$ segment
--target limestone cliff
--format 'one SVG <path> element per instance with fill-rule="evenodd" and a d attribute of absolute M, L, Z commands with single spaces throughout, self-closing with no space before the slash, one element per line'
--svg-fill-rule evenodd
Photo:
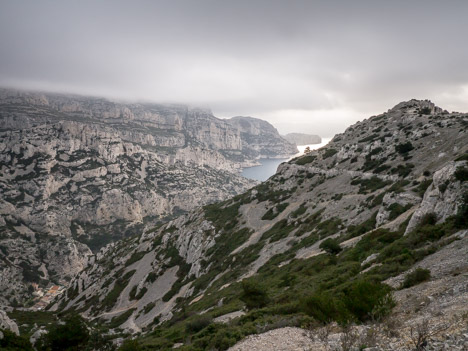
<path fill-rule="evenodd" d="M 268 122 L 258 119 L 250 117 L 233 117 L 227 121 L 239 131 L 242 142 L 242 148 L 243 152 L 251 157 L 262 158 L 287 158 L 297 153 L 298 151 L 296 146 L 279 135 L 277 130 Z"/>
<path fill-rule="evenodd" d="M 249 132 L 243 132 L 229 121 L 215 118 L 210 111 L 181 105 L 135 104 L 120 103 L 98 98 L 26 92 L 4 89 L 0 89 L 0 293 L 0 303 L 24 302 L 30 298 L 27 289 L 33 282 L 44 286 L 53 282 L 63 284 L 84 267 L 91 252 L 114 240 L 137 233 L 147 226 L 167 217 L 179 214 L 208 203 L 223 200 L 246 190 L 256 183 L 241 177 L 238 173 L 243 164 L 250 164 L 263 155 L 264 142 L 253 138 L 248 140 Z M 277 135 L 277 140 L 270 140 L 270 157 L 292 153 L 291 146 Z M 270 136 L 276 132 L 270 125 L 266 124 Z M 262 135 L 261 128 L 251 132 Z"/>

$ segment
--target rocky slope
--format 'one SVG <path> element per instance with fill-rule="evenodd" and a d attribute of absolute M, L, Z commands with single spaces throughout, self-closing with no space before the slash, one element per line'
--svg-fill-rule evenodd
<path fill-rule="evenodd" d="M 26 290 L 34 283 L 45 285 L 51 282 L 62 284 L 86 265 L 87 256 L 109 242 L 139 232 L 146 226 L 170 215 L 176 215 L 208 203 L 219 201 L 240 193 L 255 184 L 237 174 L 241 166 L 252 164 L 266 153 L 272 156 L 296 153 L 295 147 L 280 137 L 274 128 L 266 122 L 250 119 L 245 123 L 258 126 L 247 131 L 237 126 L 243 119 L 237 119 L 233 122 L 216 118 L 209 111 L 177 105 L 125 104 L 96 98 L 24 92 L 2 89 L 0 93 L 0 255 L 0 303 L 22 303 L 30 297 Z M 269 135 L 268 142 L 263 141 L 264 135 Z"/>
<path fill-rule="evenodd" d="M 300 133 L 290 133 L 283 136 L 286 140 L 297 145 L 319 144 L 322 142 L 321 136 L 308 134 Z"/>
<path fill-rule="evenodd" d="M 277 174 L 264 183 L 228 201 L 200 208 L 134 238 L 108 245 L 90 259 L 86 268 L 74 278 L 66 293 L 50 307 L 55 311 L 77 311 L 100 324 L 130 333 L 143 331 L 148 333 L 140 339 L 143 344 L 157 349 L 171 349 L 174 345 L 185 350 L 226 349 L 244 336 L 285 326 L 313 326 L 320 322 L 345 319 L 361 323 L 386 316 L 393 306 L 386 294 L 391 291 L 391 279 L 399 279 L 416 265 L 426 263 L 436 280 L 447 274 L 438 272 L 433 256 L 440 252 L 454 260 L 454 281 L 438 285 L 438 305 L 444 311 L 467 313 L 461 302 L 468 297 L 466 264 L 461 264 L 467 249 L 468 183 L 467 114 L 448 113 L 428 101 L 411 100 L 397 105 L 387 112 L 357 123 L 338 135 L 325 147 L 280 165 Z M 405 288 L 396 294 L 397 311 L 408 302 Z M 448 294 L 455 296 L 454 303 L 442 303 Z M 413 316 L 422 311 L 420 307 L 411 305 Z M 377 302 L 372 303 L 371 293 L 380 294 Z M 321 301 L 328 307 L 319 313 Z M 370 305 L 359 306 L 367 297 Z M 460 240 L 455 249 L 449 245 Z M 452 328 L 452 333 L 459 333 L 460 329 Z"/>

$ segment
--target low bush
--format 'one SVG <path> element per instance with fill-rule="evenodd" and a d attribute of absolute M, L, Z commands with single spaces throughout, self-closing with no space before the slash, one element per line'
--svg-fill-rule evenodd
<path fill-rule="evenodd" d="M 455 178 L 459 181 L 463 182 L 468 180 L 468 168 L 464 167 L 459 167 L 455 172 Z"/>
<path fill-rule="evenodd" d="M 334 155 L 338 152 L 336 149 L 327 149 L 324 153 L 322 157 L 324 158 L 322 159 L 326 159 Z"/>
<path fill-rule="evenodd" d="M 328 253 L 334 255 L 338 254 L 342 249 L 341 248 L 337 240 L 336 239 L 328 238 L 321 243 L 319 247 Z"/>
<path fill-rule="evenodd" d="M 423 216 L 419 223 L 419 226 L 434 225 L 436 224 L 437 220 L 435 213 L 427 213 L 427 214 Z"/>
<path fill-rule="evenodd" d="M 90 336 L 86 325 L 82 317 L 76 314 L 70 315 L 72 316 L 67 317 L 64 324 L 55 324 L 49 328 L 48 333 L 42 335 L 35 345 L 38 351 L 61 350 L 82 350 L 86 348 Z"/>
<path fill-rule="evenodd" d="M 300 305 L 302 310 L 308 315 L 312 317 L 318 321 L 324 323 L 328 323 L 332 321 L 344 321 L 350 319 L 349 313 L 342 301 L 337 299 L 329 293 L 325 292 L 321 292 L 313 294 L 307 297 L 302 300 Z"/>
<path fill-rule="evenodd" d="M 387 207 L 388 212 L 389 210 L 389 215 L 388 220 L 390 220 L 390 221 L 395 219 L 400 215 L 407 211 L 410 207 L 411 209 L 411 204 L 404 205 L 404 206 L 398 203 L 393 203 Z"/>
<path fill-rule="evenodd" d="M 388 306 L 387 310 L 389 311 L 396 305 L 393 299 L 389 297 L 390 287 L 379 282 L 373 282 L 365 280 L 358 280 L 351 284 L 349 288 L 345 289 L 345 304 L 348 309 L 359 321 L 363 322 L 371 318 L 372 314 L 376 307 L 382 308 L 382 304 L 387 304 Z"/>
<path fill-rule="evenodd" d="M 360 186 L 359 193 L 361 194 L 365 194 L 369 192 L 373 192 L 381 188 L 382 188 L 391 183 L 391 181 L 386 181 L 374 176 L 375 177 L 373 177 L 369 179 L 355 179 L 351 181 L 351 185 L 358 185 Z"/>
<path fill-rule="evenodd" d="M 246 306 L 249 310 L 266 306 L 268 304 L 269 300 L 268 294 L 265 288 L 252 280 L 243 280 L 241 284 L 242 284 L 242 293 L 239 299 L 244 302 Z"/>
<path fill-rule="evenodd" d="M 295 163 L 298 165 L 304 165 L 310 163 L 312 163 L 316 158 L 316 156 L 311 155 L 307 155 L 302 157 L 301 157 L 297 159 Z"/>
<path fill-rule="evenodd" d="M 11 351 L 33 351 L 33 348 L 30 342 L 27 338 L 21 336 L 17 336 L 14 332 L 4 329 L 0 329 L 0 331 L 3 335 L 3 338 L 0 339 L 0 350 Z"/>
<path fill-rule="evenodd" d="M 417 269 L 407 274 L 406 275 L 404 280 L 400 287 L 400 289 L 408 288 L 419 284 L 430 279 L 431 275 L 430 270 L 421 268 L 417 268 Z"/>
<path fill-rule="evenodd" d="M 198 316 L 190 321 L 186 323 L 186 331 L 189 333 L 196 333 L 200 331 L 206 327 L 211 324 L 212 320 L 209 316 L 205 315 L 201 316 Z"/>
<path fill-rule="evenodd" d="M 395 150 L 399 153 L 402 154 L 406 154 L 410 151 L 414 149 L 413 144 L 412 146 L 411 142 L 405 142 L 407 143 L 402 143 L 395 146 Z"/>

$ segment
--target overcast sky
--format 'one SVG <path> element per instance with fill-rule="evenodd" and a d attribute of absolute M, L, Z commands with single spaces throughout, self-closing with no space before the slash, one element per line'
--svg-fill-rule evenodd
<path fill-rule="evenodd" d="M 268 120 L 282 132 L 306 132 L 329 136 L 342 131 L 350 124 L 386 110 L 401 101 L 413 98 L 428 98 L 447 110 L 468 111 L 468 1 L 377 1 L 317 1 L 271 0 L 111 1 L 48 1 L 0 0 L 0 86 L 104 96 L 118 99 L 184 103 L 210 107 L 218 117 L 248 115 Z"/>

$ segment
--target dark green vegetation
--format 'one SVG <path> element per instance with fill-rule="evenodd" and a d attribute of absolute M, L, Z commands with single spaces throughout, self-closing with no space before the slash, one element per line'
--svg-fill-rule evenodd
<path fill-rule="evenodd" d="M 312 163 L 316 158 L 316 156 L 312 155 L 306 155 L 306 156 L 298 158 L 295 162 L 297 165 L 304 165 L 310 163 Z"/>
<path fill-rule="evenodd" d="M 337 240 L 336 239 L 328 238 L 321 243 L 319 247 L 328 253 L 333 254 L 337 254 L 342 250 Z"/>
<path fill-rule="evenodd" d="M 430 271 L 428 269 L 418 268 L 412 272 L 408 273 L 405 277 L 405 279 L 401 285 L 401 288 L 408 288 L 423 282 L 429 280 L 431 275 Z"/>
<path fill-rule="evenodd" d="M 0 331 L 3 335 L 3 338 L 0 339 L 0 350 L 9 351 L 33 351 L 32 345 L 26 337 L 22 336 L 18 336 L 14 333 L 9 330 L 0 329 Z"/>
<path fill-rule="evenodd" d="M 464 167 L 460 167 L 456 170 L 455 174 L 455 178 L 460 181 L 463 182 L 467 181 L 468 179 L 468 168 Z"/>
<path fill-rule="evenodd" d="M 21 336 L 17 336 L 13 332 L 2 330 L 5 337 L 0 340 L 0 350 L 11 351 L 30 351 L 34 350 L 41 351 L 110 351 L 115 350 L 110 338 L 103 336 L 101 328 L 86 322 L 79 314 L 70 313 L 62 317 L 45 312 L 17 311 L 13 311 L 8 315 L 17 321 L 22 327 L 20 330 Z M 31 328 L 23 328 L 27 325 L 33 326 L 34 324 L 44 327 L 46 332 L 40 336 L 34 345 L 31 345 L 29 338 L 31 334 Z"/>
<path fill-rule="evenodd" d="M 411 142 L 407 142 L 405 143 L 396 145 L 395 148 L 395 149 L 398 153 L 403 154 L 403 155 L 408 153 L 409 152 L 414 149 L 414 148 Z"/>
<path fill-rule="evenodd" d="M 116 280 L 114 285 L 113 287 L 103 300 L 102 305 L 104 308 L 109 309 L 114 305 L 116 301 L 120 294 L 127 285 L 130 279 L 133 275 L 136 272 L 133 270 L 129 272 L 128 272 L 124 275 L 120 277 Z"/>
<path fill-rule="evenodd" d="M 333 156 L 334 155 L 338 152 L 336 149 L 326 149 L 324 153 L 323 154 L 323 159 L 326 159 Z"/>
<path fill-rule="evenodd" d="M 369 179 L 362 179 L 358 178 L 351 181 L 351 185 L 358 185 L 360 186 L 359 190 L 359 194 L 364 194 L 371 193 L 379 189 L 384 187 L 389 184 L 391 184 L 391 181 L 385 181 L 375 176 Z"/>
<path fill-rule="evenodd" d="M 191 343 L 180 348 L 182 350 L 203 350 L 212 348 L 225 350 L 247 335 L 259 332 L 258 326 L 264 326 L 262 330 L 279 326 L 303 326 L 313 323 L 327 323 L 333 320 L 345 325 L 350 322 L 360 323 L 370 319 L 377 320 L 386 316 L 394 306 L 394 301 L 390 296 L 391 288 L 382 283 L 385 279 L 400 274 L 425 257 L 451 242 L 447 237 L 466 225 L 463 221 L 465 209 L 462 205 L 459 213 L 442 224 L 437 224 L 429 219 L 424 221 L 412 232 L 404 237 L 405 223 L 395 233 L 385 229 L 370 230 L 354 247 L 341 248 L 333 238 L 322 242 L 322 247 L 332 254 L 323 254 L 304 260 L 294 259 L 295 248 L 273 257 L 252 277 L 219 290 L 220 285 L 225 283 L 224 279 L 214 283 L 205 293 L 205 298 L 193 304 L 184 303 L 182 310 L 169 321 L 164 323 L 140 340 L 142 349 L 154 348 L 168 350 L 177 342 L 184 342 L 186 334 L 190 330 Z M 227 324 L 213 323 L 213 318 L 242 308 L 244 305 L 248 310 L 247 314 Z M 285 221 L 279 221 L 262 240 L 281 237 L 291 230 Z M 350 233 L 357 234 L 370 228 L 375 215 L 368 220 L 350 229 Z M 374 253 L 378 254 L 375 263 L 379 264 L 363 273 L 371 264 L 361 266 L 361 262 Z M 202 319 L 196 313 L 223 299 L 223 304 L 204 314 Z M 244 250 L 251 254 L 257 249 L 256 244 Z M 321 223 L 319 213 L 315 218 L 315 226 Z M 236 276 L 236 266 L 232 266 L 231 276 Z M 411 284 L 421 278 L 411 278 Z"/>
<path fill-rule="evenodd" d="M 258 284 L 253 280 L 242 280 L 242 293 L 239 299 L 244 302 L 247 308 L 250 310 L 257 308 L 261 308 L 266 306 L 269 301 L 268 295 L 265 287 Z"/>

